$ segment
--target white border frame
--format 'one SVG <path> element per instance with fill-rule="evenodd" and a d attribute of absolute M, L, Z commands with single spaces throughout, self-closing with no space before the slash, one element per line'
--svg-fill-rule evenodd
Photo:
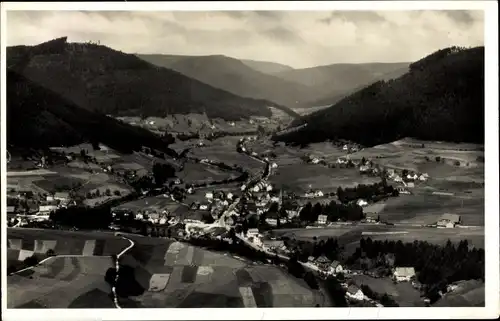
<path fill-rule="evenodd" d="M 48 309 L 44 310 L 20 309 L 7 309 L 5 296 L 7 292 L 6 279 L 6 250 L 3 246 L 1 259 L 2 285 L 2 319 L 11 321 L 34 320 L 96 320 L 104 319 L 125 320 L 195 320 L 200 319 L 213 320 L 260 319 L 363 319 L 382 318 L 387 319 L 426 318 L 463 318 L 467 319 L 488 318 L 497 318 L 499 314 L 499 235 L 498 122 L 498 1 L 334 1 L 252 2 L 214 2 L 104 2 L 65 2 L 1 3 L 1 106 L 1 187 L 1 245 L 7 244 L 6 227 L 6 177 L 6 130 L 6 92 L 5 85 L 6 69 L 5 64 L 6 10 L 93 10 L 98 11 L 121 10 L 148 11 L 214 11 L 245 10 L 300 10 L 304 11 L 323 10 L 453 10 L 461 9 L 485 10 L 485 83 L 486 87 L 485 114 L 486 135 L 485 142 L 485 250 L 487 254 L 485 299 L 486 306 L 482 308 L 313 308 L 257 308 L 235 309 L 231 308 L 215 309 L 159 309 L 129 309 L 122 311 L 115 309 Z"/>

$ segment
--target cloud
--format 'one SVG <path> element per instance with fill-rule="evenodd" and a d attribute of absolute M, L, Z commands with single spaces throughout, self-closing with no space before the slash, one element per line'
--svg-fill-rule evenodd
<path fill-rule="evenodd" d="M 199 55 L 222 54 L 239 58 L 280 62 L 297 68 L 325 64 L 338 63 L 414 61 L 436 50 L 453 45 L 466 46 L 484 45 L 484 13 L 479 11 L 336 11 L 214 11 L 206 12 L 156 11 L 7 11 L 7 45 L 35 44 L 66 35 L 69 41 L 78 42 L 92 40 L 121 51 L 132 53 L 153 53 Z"/>

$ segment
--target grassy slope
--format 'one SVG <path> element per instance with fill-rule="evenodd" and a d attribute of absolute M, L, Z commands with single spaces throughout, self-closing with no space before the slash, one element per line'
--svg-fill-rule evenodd
<path fill-rule="evenodd" d="M 434 140 L 484 143 L 484 46 L 457 51 L 452 48 L 443 49 L 411 65 L 411 71 L 395 80 L 386 82 L 379 81 L 351 95 L 329 108 L 308 115 L 294 123 L 307 122 L 309 126 L 276 139 L 303 144 L 339 138 L 348 139 L 367 145 L 374 145 L 399 139 L 403 137 L 414 137 L 426 140 Z"/>
<path fill-rule="evenodd" d="M 273 104 L 266 101 L 244 98 L 210 86 L 171 70 L 155 66 L 133 55 L 120 52 L 107 47 L 93 44 L 67 43 L 64 37 L 34 47 L 20 46 L 7 48 L 8 65 L 12 66 L 17 62 L 23 62 L 15 69 L 21 74 L 61 95 L 81 107 L 107 114 L 139 116 L 163 116 L 169 114 L 196 112 L 200 113 L 206 111 L 209 116 L 230 119 L 246 118 L 252 115 L 261 116 L 271 116 L 271 111 L 266 107 Z"/>

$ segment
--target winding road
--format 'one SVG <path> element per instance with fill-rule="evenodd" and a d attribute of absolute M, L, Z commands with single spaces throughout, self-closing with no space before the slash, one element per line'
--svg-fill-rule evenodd
<path fill-rule="evenodd" d="M 126 240 L 129 241 L 130 245 L 119 253 L 116 257 L 115 264 L 116 271 L 115 282 L 115 286 L 112 287 L 112 290 L 114 298 L 114 303 L 116 308 L 121 309 L 121 307 L 118 300 L 118 296 L 116 292 L 116 284 L 118 284 L 119 276 L 119 270 L 120 266 L 119 261 L 120 257 L 125 254 L 135 246 L 135 243 L 130 239 L 124 236 L 117 232 L 116 236 L 120 236 L 121 238 Z"/>

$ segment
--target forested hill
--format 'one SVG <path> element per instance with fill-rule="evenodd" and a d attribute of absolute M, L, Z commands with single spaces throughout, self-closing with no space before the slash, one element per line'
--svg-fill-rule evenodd
<path fill-rule="evenodd" d="M 241 97 L 190 78 L 175 71 L 153 65 L 131 54 L 127 54 L 101 45 L 90 43 L 68 43 L 65 36 L 36 46 L 16 46 L 7 48 L 7 64 L 25 77 L 58 94 L 80 107 L 105 114 L 135 116 L 157 116 L 162 117 L 168 114 L 206 113 L 210 118 L 222 118 L 228 120 L 236 120 L 254 115 L 270 117 L 272 113 L 268 107 L 275 105 L 268 101 Z"/>
<path fill-rule="evenodd" d="M 19 147 L 36 148 L 45 148 L 53 146 L 73 145 L 85 142 L 91 142 L 102 143 L 121 152 L 130 152 L 140 149 L 143 145 L 163 151 L 172 156 L 177 156 L 174 151 L 165 146 L 171 142 L 164 140 L 145 129 L 129 125 L 104 115 L 81 108 L 62 98 L 58 94 L 40 86 L 11 70 L 7 71 L 7 136 L 8 144 Z"/>
<path fill-rule="evenodd" d="M 306 122 L 308 126 L 273 139 L 302 145 L 327 140 L 346 139 L 370 146 L 409 137 L 431 140 L 484 143 L 484 47 L 466 48 L 450 47 L 436 52 L 410 65 L 409 72 L 394 80 L 377 82 L 347 97 L 330 107 L 311 114 L 295 121 L 292 127 Z"/>

